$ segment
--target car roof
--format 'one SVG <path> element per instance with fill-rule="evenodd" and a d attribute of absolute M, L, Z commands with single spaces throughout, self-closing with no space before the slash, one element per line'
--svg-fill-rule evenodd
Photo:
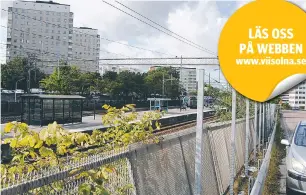
<path fill-rule="evenodd" d="M 304 125 L 302 126 L 306 125 L 306 121 L 302 121 L 301 120 L 300 125 Z"/>

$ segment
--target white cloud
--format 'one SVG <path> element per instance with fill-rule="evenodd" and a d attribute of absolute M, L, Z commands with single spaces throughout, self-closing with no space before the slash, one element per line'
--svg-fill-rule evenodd
<path fill-rule="evenodd" d="M 217 53 L 217 46 L 220 32 L 228 17 L 236 10 L 250 1 L 228 1 L 220 2 L 204 0 L 204 1 L 195 2 L 167 1 L 169 2 L 153 1 L 125 1 L 122 3 L 128 6 L 167 28 L 207 49 Z M 71 4 L 71 11 L 74 12 L 74 26 L 86 26 L 98 29 L 101 36 L 110 39 L 140 47 L 165 53 L 172 55 L 183 56 L 200 56 L 204 57 L 212 55 L 198 49 L 194 48 L 148 26 L 104 3 L 100 0 L 77 1 L 75 0 L 58 0 L 59 3 L 67 4 Z M 132 57 L 162 57 L 160 54 L 128 47 L 119 44 L 101 40 L 101 49 L 107 51 L 125 55 L 123 56 L 118 56 L 100 51 L 100 58 L 109 58 L 129 56 Z M 6 29 L 1 28 L 0 38 L 1 42 L 6 42 Z M 218 72 L 212 70 L 218 67 L 210 67 L 208 70 L 213 78 L 218 78 Z M 126 11 L 130 12 L 111 0 L 110 3 Z M 6 25 L 6 17 L 1 14 L 1 23 Z M 297 2 L 301 7 L 306 8 L 306 2 Z M 4 3 L 1 7 L 6 8 L 8 4 Z M 1 51 L 0 56 L 4 57 Z M 219 6 L 222 5 L 222 10 Z"/>

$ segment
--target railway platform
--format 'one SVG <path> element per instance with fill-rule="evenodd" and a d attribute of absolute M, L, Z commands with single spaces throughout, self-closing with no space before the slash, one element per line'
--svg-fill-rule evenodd
<path fill-rule="evenodd" d="M 94 119 L 94 116 L 83 116 L 82 121 L 81 123 L 77 123 L 61 124 L 66 130 L 73 132 L 87 132 L 92 131 L 95 129 L 106 129 L 107 127 L 102 124 L 102 114 L 97 114 Z M 167 120 L 167 124 L 169 123 L 168 121 L 171 121 L 171 123 L 179 122 L 178 118 L 187 118 L 184 116 L 196 115 L 197 111 L 198 110 L 194 109 L 187 108 L 187 110 L 182 110 L 175 108 L 177 109 L 169 109 L 167 113 L 165 113 L 163 117 L 162 116 L 163 121 Z M 40 126 L 30 125 L 30 129 L 34 130 L 38 132 L 46 126 Z M 146 112 L 150 112 L 148 111 L 138 111 L 139 115 L 138 113 L 139 118 Z M 10 134 L 6 134 L 2 136 L 2 139 L 7 138 L 12 136 Z M 1 124 L 1 132 L 3 132 L 6 124 Z M 204 108 L 204 112 L 213 111 L 209 108 Z M 185 119 L 188 120 L 190 119 Z"/>

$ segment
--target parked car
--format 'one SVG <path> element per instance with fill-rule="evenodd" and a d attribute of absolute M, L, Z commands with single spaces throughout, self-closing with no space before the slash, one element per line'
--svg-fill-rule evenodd
<path fill-rule="evenodd" d="M 293 194 L 294 192 L 305 193 L 306 195 L 306 121 L 301 121 L 297 126 L 294 133 L 291 141 L 285 139 L 281 140 L 281 143 L 287 146 L 287 154 L 286 159 L 287 175 L 286 180 L 287 190 L 287 194 Z"/>
<path fill-rule="evenodd" d="M 45 92 L 41 89 L 37 88 L 34 88 L 30 89 L 30 92 L 34 94 L 42 94 Z"/>
<path fill-rule="evenodd" d="M 14 93 L 14 91 L 12 90 L 4 90 L 6 89 L 2 90 L 2 93 L 8 93 L 6 94 Z"/>
<path fill-rule="evenodd" d="M 24 92 L 24 90 L 20 89 L 18 89 L 14 91 L 18 94 L 23 94 Z"/>

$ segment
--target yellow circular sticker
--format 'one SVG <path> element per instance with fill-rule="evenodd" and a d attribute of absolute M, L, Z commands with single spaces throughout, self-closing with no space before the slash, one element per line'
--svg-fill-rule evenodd
<path fill-rule="evenodd" d="M 223 73 L 230 84 L 240 93 L 248 98 L 262 102 L 268 100 L 278 83 L 290 76 L 299 73 L 306 73 L 306 13 L 300 8 L 292 3 L 281 0 L 257 0 L 246 5 L 235 12 L 229 19 L 225 25 L 221 33 L 218 48 L 218 53 L 220 65 Z"/>

